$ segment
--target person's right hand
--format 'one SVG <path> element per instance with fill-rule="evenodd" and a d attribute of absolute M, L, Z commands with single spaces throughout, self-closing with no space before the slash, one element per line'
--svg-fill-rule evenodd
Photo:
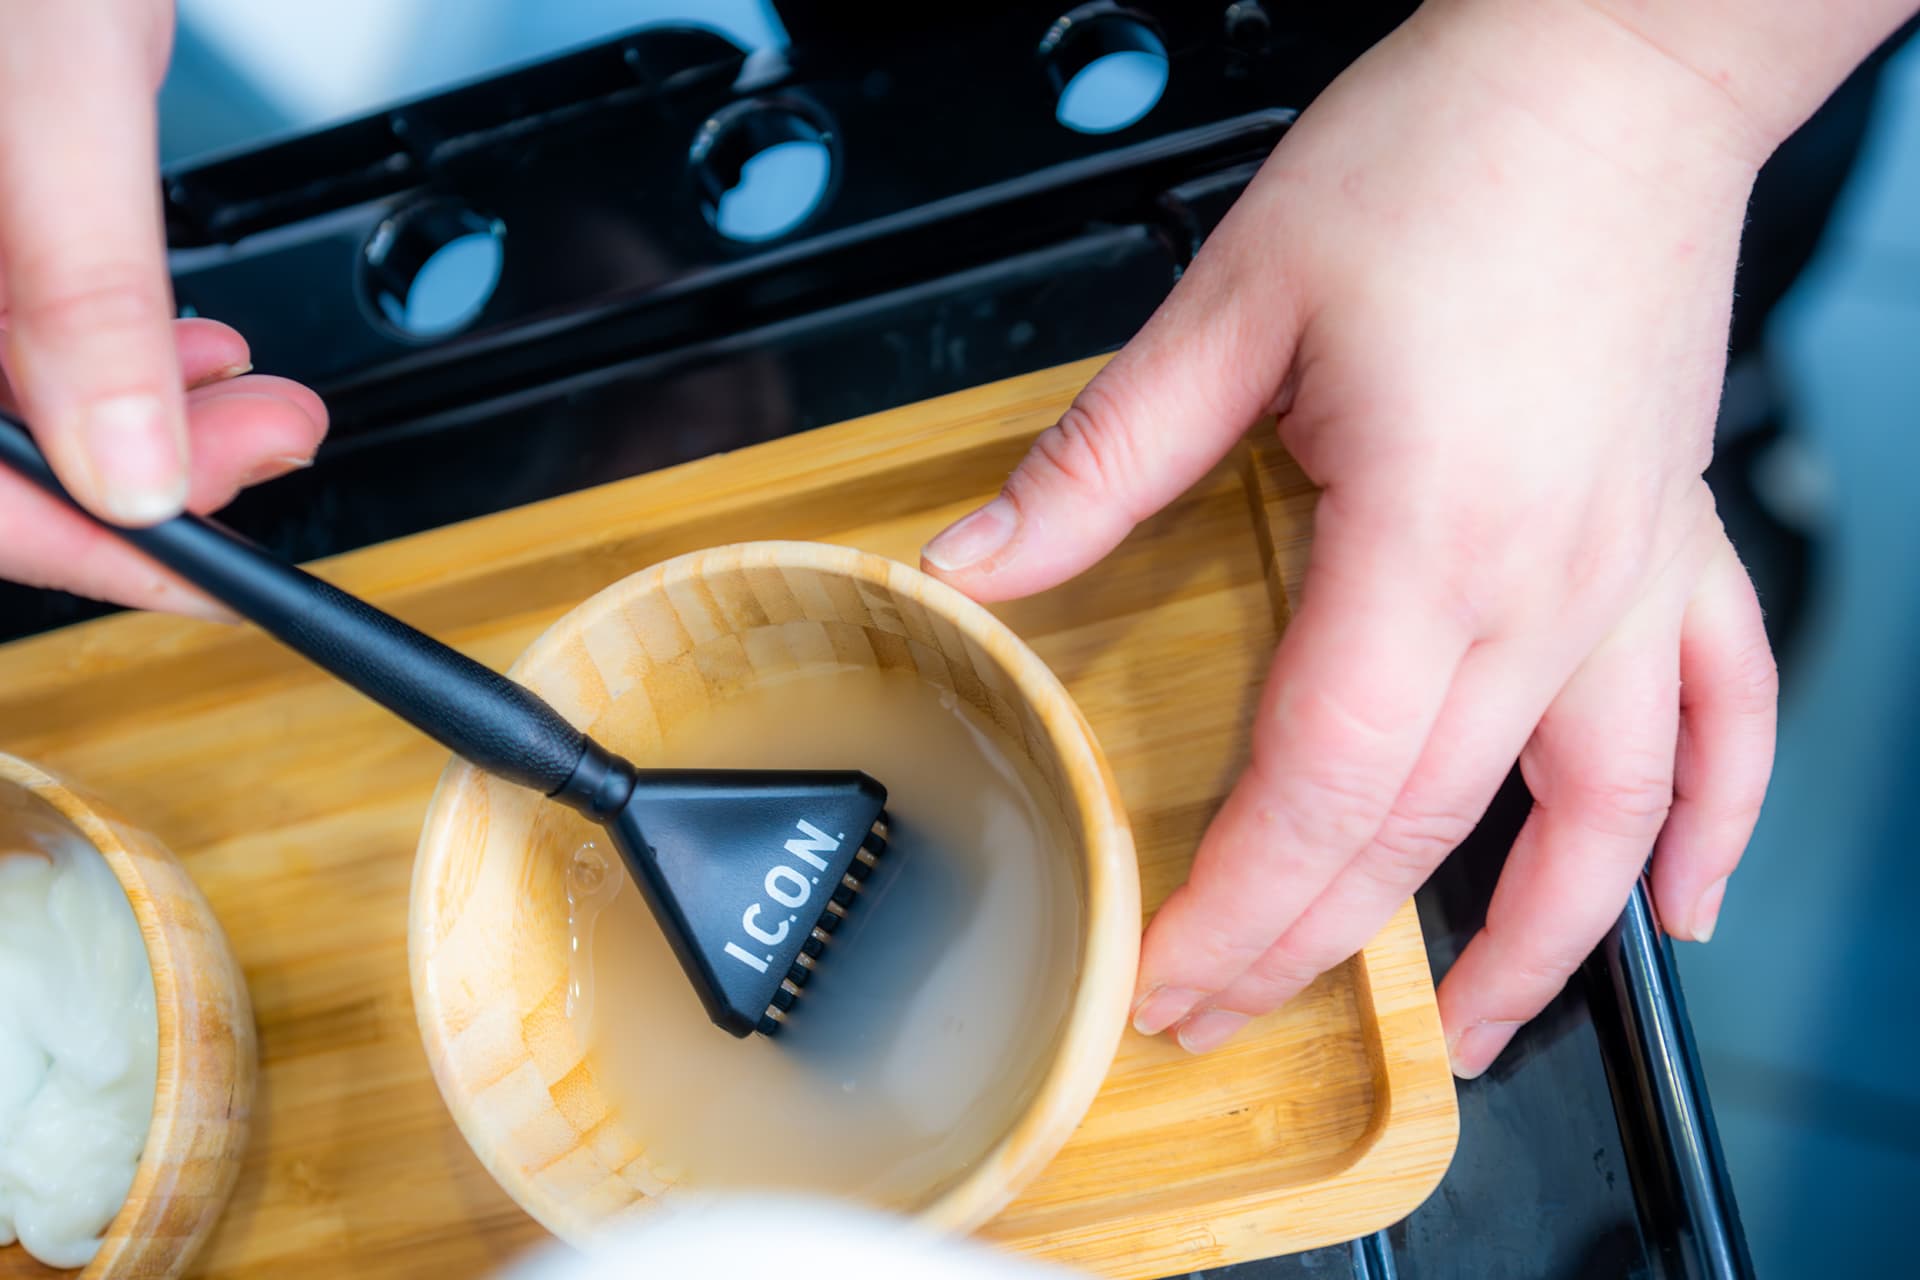
<path fill-rule="evenodd" d="M 240 488 L 308 464 L 325 430 L 326 412 L 314 394 L 285 379 L 248 375 L 249 351 L 239 333 L 209 320 L 175 320 L 160 211 L 154 100 L 170 44 L 171 5 L 162 0 L 0 0 L 0 283 L 0 406 L 24 417 L 65 485 L 86 508 L 117 524 L 140 525 L 224 505 Z M 0 576 L 148 608 L 202 614 L 215 612 L 206 599 L 15 476 L 0 473 Z"/>
<path fill-rule="evenodd" d="M 1025 596 L 1078 574 L 1217 463 L 1259 415 L 1276 412 L 1281 439 L 1320 488 L 1310 566 L 1253 724 L 1249 764 L 1198 849 L 1189 880 L 1157 911 L 1143 943 L 1134 1027 L 1205 1052 L 1364 946 L 1477 822 L 1517 758 L 1535 800 L 1478 934 L 1443 979 L 1438 998 L 1456 1071 L 1472 1077 L 1545 1005 L 1617 917 L 1651 852 L 1655 906 L 1675 937 L 1707 940 L 1765 792 L 1774 741 L 1775 676 L 1757 603 L 1703 483 L 1724 363 L 1742 208 L 1767 140 L 1717 87 L 1613 19 L 1578 5 L 1514 2 L 1429 4 L 1345 73 L 1302 114 L 1157 313 L 1035 444 L 997 499 L 926 546 L 927 568 L 983 601 Z"/>

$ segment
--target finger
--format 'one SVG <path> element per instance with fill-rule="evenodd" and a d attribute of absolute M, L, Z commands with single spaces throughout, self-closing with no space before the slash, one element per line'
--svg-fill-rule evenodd
<path fill-rule="evenodd" d="M 1163 904 L 1144 936 L 1134 1026 L 1143 1034 L 1158 1034 L 1235 980 L 1288 929 L 1349 861 L 1372 841 L 1422 752 L 1468 645 L 1466 620 L 1447 606 L 1434 585 L 1439 576 L 1410 571 L 1414 556 L 1342 538 L 1338 520 L 1322 520 L 1300 612 L 1284 633 L 1254 727 L 1251 761 L 1201 842 L 1189 880 Z"/>
<path fill-rule="evenodd" d="M 51 499 L 11 472 L 0 471 L 0 578 L 148 610 L 223 620 L 228 616 L 219 607 L 96 524 Z"/>
<path fill-rule="evenodd" d="M 227 620 L 226 612 L 91 521 L 48 498 L 11 473 L 0 473 L 0 577 L 69 591 L 138 608 Z M 311 455 L 325 425 L 310 416 L 311 393 L 276 378 L 244 378 L 194 395 L 194 510 L 206 511 L 222 505 L 244 484 L 287 469 Z M 284 387 L 299 394 L 277 394 Z"/>
<path fill-rule="evenodd" d="M 243 337 L 229 326 L 209 319 L 196 317 L 175 320 L 174 339 L 180 365 L 180 383 L 188 388 L 210 385 L 248 373 L 251 368 L 249 347 Z M 0 353 L 0 410 L 19 413 L 19 405 L 11 390 L 6 373 L 4 353 Z M 0 331 L 5 329 L 4 317 L 0 316 Z"/>
<path fill-rule="evenodd" d="M 994 501 L 957 522 L 926 545 L 923 566 L 979 600 L 1002 600 L 1030 594 L 1068 579 L 1107 555 L 1136 524 L 1181 494 L 1216 464 L 1255 419 L 1272 406 L 1291 361 L 1296 336 L 1294 314 L 1281 284 L 1279 264 L 1268 260 L 1279 237 L 1231 213 L 1148 324 L 1083 390 L 1059 422 L 1041 434 Z M 1248 277 L 1272 281 L 1271 288 L 1247 287 Z"/>
<path fill-rule="evenodd" d="M 123 523 L 151 523 L 180 511 L 188 494 L 186 421 L 172 327 L 173 309 L 163 250 L 151 81 L 157 5 L 123 3 L 9 5 L 6 41 L 0 41 L 0 257 L 7 269 L 9 362 L 15 390 L 51 462 L 71 491 L 91 509 Z"/>
<path fill-rule="evenodd" d="M 206 429 L 198 422 L 198 407 L 211 401 L 233 395 L 265 396 L 288 403 L 298 408 L 306 418 L 323 432 L 328 422 L 328 413 L 324 403 L 316 393 L 301 383 L 277 376 L 250 373 L 231 377 L 204 384 L 189 391 L 186 398 L 195 415 L 195 448 L 200 447 L 199 435 Z"/>
<path fill-rule="evenodd" d="M 1386 925 L 1405 900 L 1477 825 L 1565 675 L 1562 663 L 1551 662 L 1529 679 L 1527 660 L 1510 641 L 1485 641 L 1466 655 L 1423 753 L 1370 845 L 1344 868 L 1292 926 L 1238 978 L 1176 1028 L 1176 1039 L 1190 1052 L 1205 1052 L 1220 1045 L 1250 1019 L 1284 1006 L 1323 973 L 1355 954 Z"/>
<path fill-rule="evenodd" d="M 234 378 L 251 371 L 252 366 L 249 346 L 243 336 L 228 325 L 202 317 L 176 319 L 173 330 L 180 367 L 180 384 L 189 388 L 204 386 Z"/>
<path fill-rule="evenodd" d="M 1724 536 L 1686 609 L 1680 638 L 1681 714 L 1673 809 L 1656 847 L 1652 878 L 1657 914 L 1673 936 L 1707 942 L 1713 934 L 1729 876 L 1739 861 L 1755 828 L 1773 763 L 1779 681 L 1752 583 Z"/>
<path fill-rule="evenodd" d="M 282 379 L 251 375 L 194 392 L 190 396 L 194 463 L 189 508 L 202 514 L 226 506 L 241 489 L 309 466 L 324 434 L 325 415 L 316 396 L 299 385 Z"/>
<path fill-rule="evenodd" d="M 1440 984 L 1439 1003 L 1456 1074 L 1471 1079 L 1485 1070 L 1518 1027 L 1546 1006 L 1617 918 L 1644 866 L 1670 807 L 1678 715 L 1678 601 L 1645 601 L 1584 663 L 1554 701 L 1522 755 L 1522 770 L 1536 803 L 1507 859 L 1481 929 Z"/>

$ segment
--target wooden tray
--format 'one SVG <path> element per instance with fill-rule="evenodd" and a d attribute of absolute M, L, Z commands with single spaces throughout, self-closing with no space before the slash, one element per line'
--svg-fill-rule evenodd
<path fill-rule="evenodd" d="M 73 777 L 148 826 L 181 856 L 221 918 L 248 978 L 259 1025 L 263 1070 L 249 1154 L 233 1202 L 197 1266 L 200 1276 L 454 1276 L 482 1274 L 543 1234 L 496 1187 L 455 1131 L 430 1078 L 410 1005 L 405 948 L 408 880 L 421 817 L 446 754 L 358 696 L 318 676 L 256 633 L 181 620 L 127 615 L 0 648 L 0 747 Z M 1354 1238 L 1403 1217 L 1435 1187 L 1454 1150 L 1458 1116 L 1419 928 L 1410 903 L 1364 952 L 1225 1050 L 1201 1059 L 1129 1034 L 1094 1109 L 1060 1158 L 985 1233 L 994 1240 L 1115 1277 L 1157 1277 Z M 1098 366 L 1086 361 L 447 528 L 325 562 L 324 575 L 501 669 L 557 615 L 612 580 L 686 550 L 750 538 L 805 538 L 855 545 L 913 563 L 922 540 L 985 497 Z M 1278 448 L 1246 448 L 1075 584 L 997 610 L 1065 680 L 1100 737 L 1132 813 L 1148 910 L 1182 879 L 1194 844 L 1244 757 L 1250 711 L 1304 559 L 1313 490 Z"/>

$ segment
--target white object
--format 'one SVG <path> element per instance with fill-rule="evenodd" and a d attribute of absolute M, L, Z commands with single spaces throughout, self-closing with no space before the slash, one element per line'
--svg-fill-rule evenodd
<path fill-rule="evenodd" d="M 1071 1280 L 1074 1274 L 993 1250 L 972 1241 L 940 1236 L 910 1221 L 833 1201 L 784 1196 L 718 1194 L 684 1196 L 654 1209 L 618 1231 L 610 1232 L 591 1253 L 581 1254 L 556 1246 L 540 1250 L 502 1274 L 499 1280 L 629 1280 L 633 1277 L 686 1275 L 708 1280 L 762 1280 L 783 1270 L 824 1271 L 853 1280 Z"/>
<path fill-rule="evenodd" d="M 103 857 L 76 841 L 41 853 L 0 852 L 0 1247 L 17 1239 L 40 1263 L 59 1268 L 84 1267 L 99 1249 L 101 1234 L 127 1197 L 151 1120 L 157 1070 L 157 1027 L 154 990 L 146 949 L 130 903 Z"/>

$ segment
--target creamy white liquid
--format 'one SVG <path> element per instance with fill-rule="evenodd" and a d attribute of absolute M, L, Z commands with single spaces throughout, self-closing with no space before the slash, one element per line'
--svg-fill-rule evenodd
<path fill-rule="evenodd" d="M 126 1199 L 151 1120 L 156 1077 L 157 1031 L 153 984 L 146 950 L 129 901 L 101 855 L 48 818 L 19 821 L 17 811 L 0 814 L 0 909 L 0 1247 L 18 1241 L 40 1262 L 57 1268 L 81 1267 L 94 1258 L 102 1232 Z"/>
<path fill-rule="evenodd" d="M 1038 1087 L 1074 991 L 1080 928 L 1078 877 L 1063 820 L 1031 766 L 981 714 L 911 673 L 854 668 L 823 670 L 744 690 L 674 728 L 670 742 L 635 758 L 642 766 L 865 769 L 888 786 L 889 848 L 853 905 L 782 1032 L 739 1041 L 711 1026 L 615 852 L 578 822 L 562 831 L 571 930 L 569 1012 L 596 1053 L 596 1072 L 609 1097 L 647 1143 L 644 1189 L 789 1189 L 901 1207 L 920 1202 L 974 1165 L 1009 1128 Z"/>

